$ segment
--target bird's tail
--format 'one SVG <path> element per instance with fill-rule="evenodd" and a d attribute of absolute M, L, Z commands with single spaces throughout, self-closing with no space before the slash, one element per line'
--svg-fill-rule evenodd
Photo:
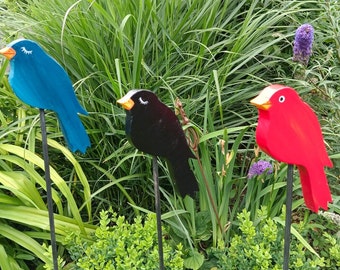
<path fill-rule="evenodd" d="M 66 141 L 68 148 L 73 152 L 80 151 L 81 153 L 85 153 L 88 146 L 90 146 L 90 141 L 87 133 L 77 113 L 74 111 L 67 110 L 62 112 L 56 112 L 61 126 L 62 132 Z M 87 114 L 85 110 L 81 112 L 85 112 Z"/>
<path fill-rule="evenodd" d="M 168 166 L 171 176 L 175 183 L 175 186 L 182 197 L 184 197 L 187 195 L 194 197 L 195 192 L 198 191 L 198 184 L 196 179 L 189 165 L 188 158 L 184 156 L 179 156 L 181 157 L 176 156 L 178 157 L 171 157 L 167 159 L 167 162 Z"/>
<path fill-rule="evenodd" d="M 318 213 L 319 208 L 326 210 L 328 209 L 328 202 L 332 202 L 332 198 L 327 180 L 323 167 L 318 166 L 314 166 L 310 168 L 306 168 L 301 166 L 298 166 L 299 171 L 300 175 L 303 195 L 305 202 L 306 206 L 311 210 Z"/>

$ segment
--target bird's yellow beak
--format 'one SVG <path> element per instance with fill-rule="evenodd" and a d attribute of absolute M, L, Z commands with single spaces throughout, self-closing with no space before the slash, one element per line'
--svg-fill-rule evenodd
<path fill-rule="evenodd" d="M 271 107 L 271 103 L 270 100 L 266 99 L 262 98 L 264 97 L 258 96 L 257 97 L 251 100 L 250 103 L 258 108 L 258 109 L 267 110 Z"/>
<path fill-rule="evenodd" d="M 16 55 L 16 51 L 12 48 L 8 47 L 6 47 L 0 50 L 0 54 L 4 55 L 8 60 L 10 60 Z"/>
<path fill-rule="evenodd" d="M 128 96 L 127 95 L 121 98 L 122 99 L 117 100 L 117 104 L 118 103 L 126 110 L 131 110 L 134 105 L 134 101 Z"/>

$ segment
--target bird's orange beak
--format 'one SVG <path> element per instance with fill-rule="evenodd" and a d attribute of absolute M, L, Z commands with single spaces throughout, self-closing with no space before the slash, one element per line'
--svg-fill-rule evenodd
<path fill-rule="evenodd" d="M 131 110 L 134 105 L 134 101 L 129 97 L 127 96 L 122 97 L 121 99 L 117 100 L 117 104 L 118 103 L 126 110 Z"/>
<path fill-rule="evenodd" d="M 16 55 L 16 51 L 12 48 L 8 47 L 6 47 L 0 50 L 0 54 L 4 55 L 8 60 L 10 60 Z"/>

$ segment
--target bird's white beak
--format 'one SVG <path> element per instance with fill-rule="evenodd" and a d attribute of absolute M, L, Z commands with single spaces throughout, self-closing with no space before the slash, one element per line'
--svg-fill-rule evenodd
<path fill-rule="evenodd" d="M 16 51 L 12 48 L 8 47 L 6 47 L 0 50 L 0 54 L 4 55 L 8 60 L 10 60 L 16 55 Z"/>

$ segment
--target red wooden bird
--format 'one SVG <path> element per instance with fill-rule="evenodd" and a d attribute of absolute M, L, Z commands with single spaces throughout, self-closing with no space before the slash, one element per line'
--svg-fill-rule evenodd
<path fill-rule="evenodd" d="M 256 141 L 261 149 L 276 160 L 290 164 L 296 164 L 300 174 L 303 196 L 307 207 L 317 213 L 320 207 L 327 210 L 328 204 L 332 199 L 326 176 L 324 170 L 324 166 L 333 167 L 332 163 L 327 154 L 322 135 L 321 128 L 316 115 L 306 102 L 302 100 L 294 89 L 281 85 L 272 85 L 263 89 L 258 96 L 249 102 L 258 108 L 259 114 L 258 126 L 256 130 Z"/>

